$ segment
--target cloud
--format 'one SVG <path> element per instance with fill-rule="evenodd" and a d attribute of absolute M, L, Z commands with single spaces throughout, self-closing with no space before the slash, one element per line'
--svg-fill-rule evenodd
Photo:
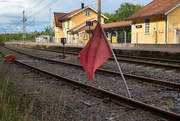
<path fill-rule="evenodd" d="M 27 27 L 27 31 L 31 31 L 38 30 L 43 31 L 46 26 L 50 26 L 50 18 L 52 21 L 53 17 L 53 12 L 67 12 L 65 13 L 72 11 L 81 7 L 81 3 L 84 2 L 85 6 L 89 5 L 95 9 L 97 10 L 97 0 L 57 0 L 56 3 L 51 6 L 45 7 L 49 4 L 56 0 L 0 0 L 0 30 L 10 24 L 15 28 L 19 28 L 23 26 L 22 25 L 23 10 L 25 10 L 25 16 L 27 19 L 26 23 L 33 23 L 28 26 Z M 102 13 L 106 12 L 111 13 L 112 13 L 119 8 L 121 3 L 128 2 L 135 4 L 143 4 L 143 5 L 152 1 L 153 0 L 137 1 L 139 2 L 132 0 L 101 0 L 102 4 Z M 37 14 L 39 10 L 40 14 Z M 35 19 L 34 23 L 32 21 Z M 48 9 L 51 8 L 51 11 Z M 45 8 L 47 9 L 42 9 Z M 51 15 L 50 17 L 48 16 Z"/>
<path fill-rule="evenodd" d="M 0 2 L 10 2 L 7 0 L 3 0 L 1 1 Z"/>

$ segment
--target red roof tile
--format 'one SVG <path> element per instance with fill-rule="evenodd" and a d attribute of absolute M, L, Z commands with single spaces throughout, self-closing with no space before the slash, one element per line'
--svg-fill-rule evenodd
<path fill-rule="evenodd" d="M 68 14 L 66 13 L 58 13 L 54 12 L 54 15 L 56 27 L 61 27 L 62 25 L 62 24 L 59 20 L 59 18 L 61 18 L 65 16 L 66 15 Z"/>
<path fill-rule="evenodd" d="M 59 19 L 59 20 L 63 20 L 68 18 L 70 16 L 76 13 L 81 10 L 83 9 L 78 9 L 73 11 L 69 13 L 68 13 L 64 16 L 60 18 Z"/>
<path fill-rule="evenodd" d="M 118 22 L 109 23 L 105 24 L 102 24 L 102 26 L 104 29 L 111 28 L 121 27 L 130 26 L 132 22 L 130 21 L 120 21 Z"/>
<path fill-rule="evenodd" d="M 81 23 L 73 28 L 69 30 L 68 31 L 68 32 L 72 32 L 76 29 L 82 26 L 83 28 L 84 26 L 83 25 L 87 24 L 86 23 L 86 21 L 97 21 L 97 19 L 95 18 L 90 18 L 92 19 L 87 19 L 87 20 Z"/>
<path fill-rule="evenodd" d="M 178 5 L 180 5 L 180 0 L 155 0 L 153 1 L 147 5 L 131 16 L 126 20 L 131 20 L 135 19 L 148 17 L 152 16 L 165 15 L 165 13 L 172 9 L 173 8 Z"/>
<path fill-rule="evenodd" d="M 131 26 L 132 21 L 121 21 L 117 22 L 109 23 L 105 24 L 102 24 L 102 28 L 104 29 L 117 28 L 127 27 Z M 96 26 L 96 25 L 93 26 L 92 27 L 91 25 L 90 30 L 94 30 Z M 90 28 L 86 27 L 85 30 L 88 30 Z"/>

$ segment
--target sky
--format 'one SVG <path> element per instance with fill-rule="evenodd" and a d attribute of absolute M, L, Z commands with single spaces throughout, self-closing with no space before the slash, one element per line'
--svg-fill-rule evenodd
<path fill-rule="evenodd" d="M 96 10 L 98 5 L 98 0 L 0 0 L 0 34 L 5 33 L 11 33 L 22 32 L 23 24 L 22 19 L 23 21 L 23 10 L 24 12 L 25 10 L 24 15 L 27 20 L 24 25 L 26 27 L 26 31 L 29 32 L 40 31 L 38 32 L 44 31 L 46 27 L 51 27 L 51 23 L 54 16 L 53 15 L 54 12 L 62 12 L 67 13 L 77 9 L 81 7 L 81 3 L 84 3 L 85 6 L 90 6 Z M 153 1 L 154 0 L 105 0 L 101 0 L 101 9 L 102 13 L 103 13 L 107 12 L 112 14 L 113 13 L 120 7 L 120 5 L 126 2 L 134 4 L 139 4 L 144 6 Z"/>

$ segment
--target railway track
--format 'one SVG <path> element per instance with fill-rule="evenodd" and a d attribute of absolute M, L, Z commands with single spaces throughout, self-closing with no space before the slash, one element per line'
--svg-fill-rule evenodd
<path fill-rule="evenodd" d="M 140 76 L 135 75 L 131 74 L 124 74 L 124 76 L 128 78 L 132 78 L 138 80 L 139 80 L 150 83 L 156 85 L 161 86 L 165 88 L 172 89 L 178 91 L 180 91 L 180 83 L 172 82 L 164 80 L 157 79 L 151 78 Z M 50 61 L 54 63 L 64 64 L 66 65 L 78 67 L 82 68 L 82 66 L 80 65 L 66 62 L 53 60 L 46 58 L 33 55 L 23 52 L 8 48 L 7 49 L 13 50 L 11 51 L 15 51 L 22 54 L 30 56 L 36 58 L 44 60 Z M 97 69 L 98 72 L 107 74 L 111 74 L 117 76 L 121 75 L 120 74 L 119 72 L 105 69 L 98 68 L 100 69 Z"/>
<path fill-rule="evenodd" d="M 116 54 L 117 60 L 119 61 L 123 61 L 123 62 L 140 64 L 142 65 L 143 64 L 150 66 L 154 66 L 164 68 L 171 69 L 175 69 L 180 70 L 180 60 L 164 59 L 156 58 L 144 57 L 134 56 L 124 55 Z M 63 53 L 63 52 L 58 50 L 54 50 L 42 48 L 32 48 L 33 49 L 41 50 L 46 51 L 61 53 Z M 78 52 L 66 50 L 65 53 L 66 54 L 77 55 L 80 53 Z M 114 60 L 114 58 L 110 58 L 110 60 Z M 32 47 L 25 47 L 27 48 L 31 48 Z"/>
<path fill-rule="evenodd" d="M 38 71 L 40 73 L 47 75 L 49 77 L 55 78 L 59 81 L 60 81 L 66 85 L 72 86 L 73 88 L 80 89 L 87 92 L 92 94 L 98 97 L 104 98 L 106 100 L 111 101 L 117 104 L 121 105 L 125 105 L 131 108 L 138 108 L 142 109 L 146 111 L 150 111 L 150 112 L 159 116 L 165 118 L 169 120 L 175 120 L 175 121 L 180 119 L 180 115 L 175 113 L 158 108 L 154 106 L 148 105 L 150 104 L 142 103 L 141 101 L 133 100 L 135 99 L 130 99 L 126 97 L 120 95 L 103 89 L 98 87 L 92 86 L 88 84 L 86 84 L 70 79 L 66 77 L 61 76 L 57 74 L 51 73 L 48 71 L 43 70 L 34 66 L 30 66 L 29 64 L 24 63 L 24 61 L 15 60 L 14 62 L 18 64 L 20 64 L 29 68 L 33 69 L 34 71 Z"/>

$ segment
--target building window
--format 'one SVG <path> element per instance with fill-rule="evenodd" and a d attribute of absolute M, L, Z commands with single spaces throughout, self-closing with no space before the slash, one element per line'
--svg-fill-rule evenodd
<path fill-rule="evenodd" d="M 70 27 L 70 21 L 68 21 L 67 24 L 67 29 L 71 28 Z"/>
<path fill-rule="evenodd" d="M 145 19 L 145 34 L 149 34 L 150 32 L 150 19 Z"/>
<path fill-rule="evenodd" d="M 85 34 L 83 34 L 83 40 L 87 40 L 87 35 Z"/>
<path fill-rule="evenodd" d="M 86 10 L 86 16 L 90 16 L 90 10 L 88 10 L 90 9 Z"/>
<path fill-rule="evenodd" d="M 65 27 L 65 23 L 63 21 L 62 26 L 63 30 Z"/>

